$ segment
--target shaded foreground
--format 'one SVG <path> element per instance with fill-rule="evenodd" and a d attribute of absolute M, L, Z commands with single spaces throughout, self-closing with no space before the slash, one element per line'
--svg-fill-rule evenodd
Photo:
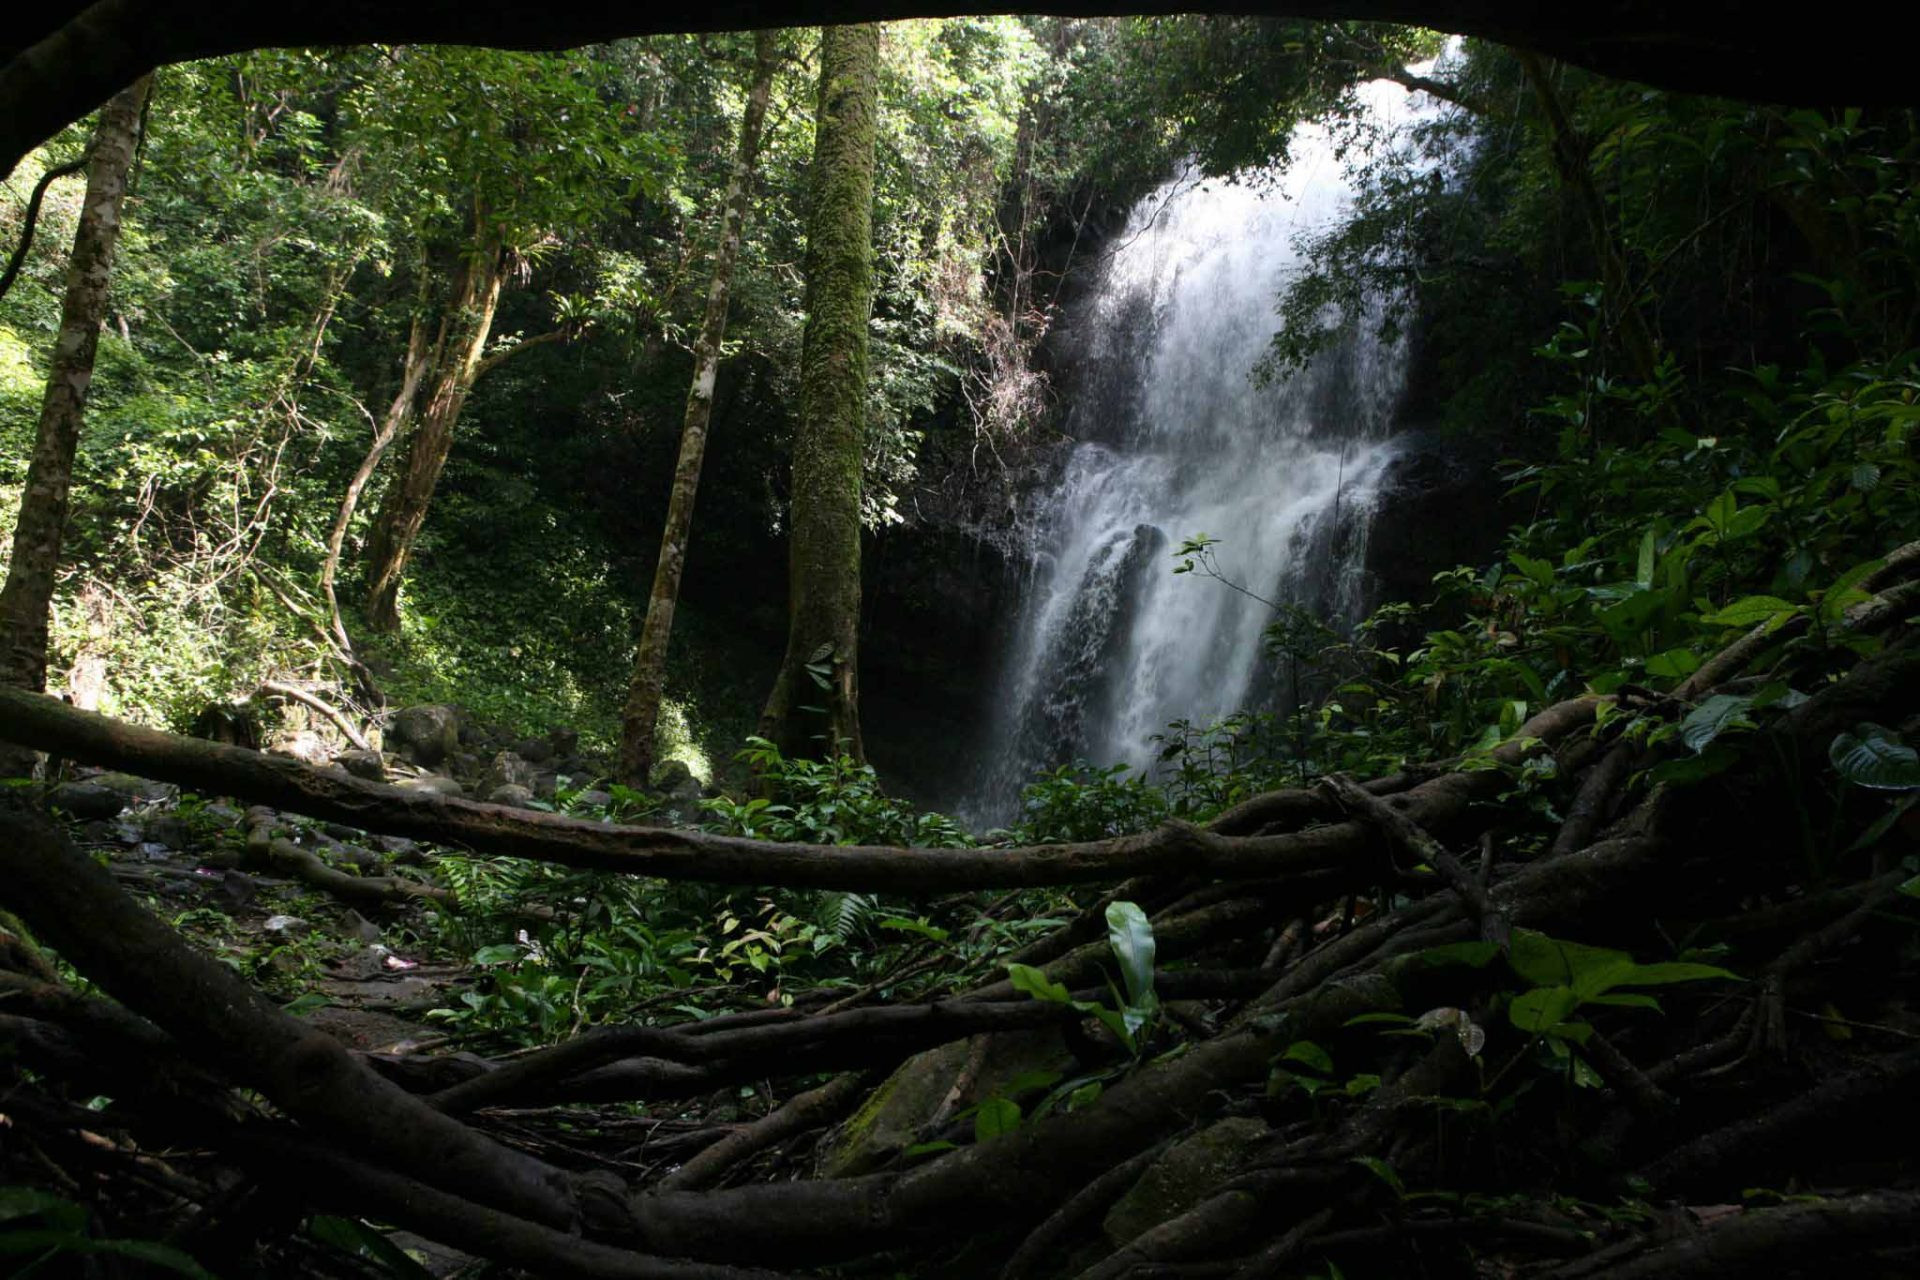
<path fill-rule="evenodd" d="M 57 755 L 384 832 L 557 863 L 681 880 L 927 894 L 1072 883 L 1111 886 L 1100 904 L 1013 956 L 1086 1002 L 1102 1000 L 1108 903 L 1138 902 L 1152 921 L 1163 1011 L 1133 1053 L 1072 1004 L 1035 998 L 1005 979 L 919 1003 L 884 1003 L 870 993 L 670 1027 L 611 1027 L 509 1059 L 355 1052 L 279 1008 L 124 892 L 17 788 L 0 811 L 0 904 L 104 995 L 76 990 L 23 933 L 0 946 L 0 1041 L 8 1052 L 5 1143 L 59 1187 L 114 1189 L 127 1235 L 142 1227 L 201 1257 L 245 1258 L 318 1210 L 361 1216 L 543 1275 L 727 1277 L 806 1273 L 1045 1276 L 1368 1274 L 1602 1276 L 1911 1274 L 1920 1263 L 1920 1192 L 1896 1118 L 1920 1077 L 1920 1023 L 1906 1005 L 1914 971 L 1911 830 L 1882 792 L 1834 780 L 1829 746 L 1864 722 L 1906 727 L 1920 710 L 1920 656 L 1910 627 L 1920 554 L 1893 553 L 1833 645 L 1781 662 L 1771 627 L 1742 638 L 1672 693 L 1574 699 L 1544 710 L 1487 758 L 1255 797 L 1213 821 L 1085 844 L 978 850 L 823 848 L 589 822 L 389 789 L 280 759 L 122 725 L 27 694 L 0 691 L 0 735 Z M 838 1148 L 964 1041 L 953 1097 L 972 1089 L 999 1046 L 1018 1044 L 1107 1086 L 1003 1132 L 951 1124 L 952 1100 L 926 1119 L 931 1148 L 836 1161 L 798 1139 L 855 1115 Z M 674 1139 L 677 1163 L 641 1170 L 596 1150 L 594 1121 L 616 1103 L 670 1103 L 760 1081 L 785 1103 L 754 1123 L 697 1125 Z M 1752 665 L 1810 695 L 1738 737 L 1739 765 L 1703 781 L 1646 772 L 1688 750 L 1651 729 L 1762 682 Z"/>

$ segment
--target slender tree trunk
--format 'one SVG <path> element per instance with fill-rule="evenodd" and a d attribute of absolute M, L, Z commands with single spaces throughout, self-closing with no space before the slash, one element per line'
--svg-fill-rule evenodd
<path fill-rule="evenodd" d="M 794 446 L 790 542 L 790 628 L 787 652 L 761 720 L 761 733 L 790 754 L 841 751 L 864 757 L 858 714 L 857 643 L 860 591 L 860 501 L 867 398 L 868 332 L 872 293 L 871 214 L 875 155 L 879 30 L 869 24 L 827 28 L 823 36 L 806 262 L 807 312 L 801 371 L 801 412 Z"/>
<path fill-rule="evenodd" d="M 120 226 L 120 212 L 151 77 L 142 77 L 103 106 L 91 148 L 86 192 L 69 265 L 62 313 L 4 587 L 0 592 L 0 682 L 35 691 L 45 688 L 50 607 L 70 503 L 73 467 L 101 326 L 106 312 L 113 257 Z"/>
<path fill-rule="evenodd" d="M 1580 208 L 1602 276 L 1607 325 L 1618 331 L 1634 377 L 1651 384 L 1658 364 L 1657 345 L 1629 285 L 1627 265 L 1608 220 L 1605 203 L 1595 183 L 1589 160 L 1589 149 L 1570 121 L 1552 82 L 1551 70 L 1539 55 L 1520 49 L 1516 54 L 1549 127 L 1556 169 Z"/>
<path fill-rule="evenodd" d="M 449 455 L 458 418 L 478 372 L 501 292 L 504 253 L 497 235 L 487 227 L 482 211 L 476 209 L 475 239 L 468 259 L 462 266 L 452 306 L 437 348 L 426 400 L 408 447 L 402 473 L 388 492 L 370 538 L 366 622 L 373 632 L 389 633 L 399 629 L 399 587 L 409 556 L 426 517 L 437 482 Z"/>
<path fill-rule="evenodd" d="M 695 346 L 695 369 L 684 415 L 682 438 L 658 560 L 622 722 L 620 777 L 631 786 L 645 786 L 652 767 L 656 725 L 664 687 L 666 659 L 685 560 L 727 322 L 731 286 L 751 194 L 778 54 L 775 33 L 762 31 L 755 34 L 755 64 L 724 208 L 702 329 Z"/>
<path fill-rule="evenodd" d="M 426 318 L 417 314 L 411 324 L 407 352 L 403 365 L 401 385 L 384 417 L 377 423 L 368 450 L 346 488 L 327 539 L 327 551 L 320 574 L 320 583 L 329 611 L 329 624 L 342 651 L 351 653 L 351 643 L 342 620 L 335 585 L 344 542 L 361 495 L 389 446 L 402 434 L 415 417 L 420 391 L 437 347 L 428 346 Z M 443 322 L 440 342 L 444 343 L 445 327 Z"/>

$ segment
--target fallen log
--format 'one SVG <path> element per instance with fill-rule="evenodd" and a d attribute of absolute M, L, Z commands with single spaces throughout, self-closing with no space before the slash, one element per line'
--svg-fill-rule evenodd
<path fill-rule="evenodd" d="M 0 739 L 216 794 L 348 824 L 363 830 L 432 840 L 473 850 L 576 867 L 714 884 L 918 893 L 1111 881 L 1145 873 L 1249 879 L 1336 867 L 1366 847 L 1371 831 L 1354 821 L 1281 834 L 1233 836 L 1179 821 L 1139 834 L 1087 842 L 1005 848 L 941 849 L 810 845 L 745 839 L 689 830 L 601 823 L 385 786 L 284 758 L 147 729 L 74 708 L 44 695 L 0 688 Z M 1390 802 L 1428 831 L 1442 831 L 1464 817 L 1473 801 L 1496 792 L 1504 776 L 1497 768 L 1441 775 L 1395 795 Z M 1544 709 L 1493 754 L 1496 762 L 1516 766 L 1546 743 L 1590 722 L 1600 700 L 1583 696 Z"/>

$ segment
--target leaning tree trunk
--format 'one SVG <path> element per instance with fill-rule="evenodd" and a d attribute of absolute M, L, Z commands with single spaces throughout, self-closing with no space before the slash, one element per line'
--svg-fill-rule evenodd
<path fill-rule="evenodd" d="M 790 615 L 788 648 L 761 721 L 761 734 L 790 754 L 810 752 L 816 739 L 827 754 L 839 749 L 859 759 L 863 754 L 858 714 L 857 633 L 860 592 L 860 508 L 872 279 L 871 229 L 879 39 L 877 26 L 828 27 L 823 36 L 806 264 L 807 317 L 802 356 L 800 418 L 794 446 L 790 546 Z"/>
<path fill-rule="evenodd" d="M 51 600 L 70 502 L 73 465 L 101 327 L 106 311 L 114 250 L 120 227 L 120 211 L 151 78 L 143 77 L 109 101 L 102 110 L 91 149 L 86 192 L 69 265 L 63 308 L 4 587 L 0 592 L 0 682 L 32 690 L 44 689 Z"/>
<path fill-rule="evenodd" d="M 401 385 L 383 418 L 376 425 L 366 453 L 347 486 L 327 538 L 327 549 L 320 575 L 320 584 L 329 612 L 329 622 L 335 642 L 346 652 L 351 652 L 351 643 L 343 623 L 336 590 L 336 579 L 345 539 L 362 494 L 389 447 L 416 417 L 420 392 L 435 349 L 428 346 L 426 319 L 417 314 L 411 322 L 407 352 L 403 365 Z M 445 323 L 441 327 L 441 343 L 445 338 Z"/>
<path fill-rule="evenodd" d="M 429 508 L 440 475 L 449 456 L 458 419 L 479 370 L 502 288 L 504 252 L 497 234 L 487 227 L 483 211 L 476 208 L 475 240 L 463 265 L 432 368 L 426 402 L 408 447 L 402 473 L 387 494 L 369 540 L 365 619 L 370 630 L 389 634 L 399 627 L 399 590 L 404 570 Z"/>
<path fill-rule="evenodd" d="M 644 786 L 651 770 L 656 726 L 664 685 L 666 659 L 681 581 L 727 323 L 730 292 L 761 143 L 765 116 L 778 56 L 776 37 L 769 30 L 755 34 L 755 64 L 726 200 L 702 329 L 695 347 L 695 370 L 683 421 L 683 433 L 655 575 L 623 717 L 619 774 L 629 785 Z"/>

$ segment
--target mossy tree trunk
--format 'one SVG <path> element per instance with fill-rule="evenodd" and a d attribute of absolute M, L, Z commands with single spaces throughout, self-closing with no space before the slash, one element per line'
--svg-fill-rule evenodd
<path fill-rule="evenodd" d="M 389 634 L 399 627 L 399 590 L 407 562 L 425 520 L 439 478 L 449 456 L 458 419 L 483 363 L 482 356 L 491 330 L 503 283 L 505 254 L 499 235 L 489 224 L 483 208 L 475 204 L 473 240 L 456 279 L 453 298 L 427 360 L 424 398 L 399 476 L 387 492 L 368 542 L 365 620 L 370 630 Z M 409 364 L 417 358 L 417 347 L 410 342 Z"/>
<path fill-rule="evenodd" d="M 92 143 L 86 190 L 69 263 L 63 305 L 4 587 L 0 589 L 0 682 L 35 691 L 45 687 L 50 607 L 70 504 L 73 465 L 92 376 L 100 329 L 107 309 L 113 257 L 120 228 L 121 207 L 134 154 L 141 115 L 150 87 L 150 77 L 143 76 L 103 106 Z"/>
<path fill-rule="evenodd" d="M 695 369 L 683 420 L 683 432 L 658 560 L 623 717 L 619 774 L 630 786 L 645 786 L 652 766 L 655 733 L 664 686 L 666 659 L 685 561 L 727 323 L 731 287 L 756 170 L 772 83 L 779 59 L 775 33 L 756 32 L 754 67 L 724 208 L 702 328 L 695 346 Z"/>
<path fill-rule="evenodd" d="M 879 28 L 870 24 L 828 28 L 823 37 L 806 261 L 807 313 L 801 369 L 801 408 L 792 464 L 789 637 L 786 654 L 761 720 L 761 733 L 790 755 L 839 751 L 863 757 L 858 711 L 857 639 L 860 593 L 861 476 L 867 400 L 868 330 L 873 288 L 871 234 L 879 48 Z"/>

